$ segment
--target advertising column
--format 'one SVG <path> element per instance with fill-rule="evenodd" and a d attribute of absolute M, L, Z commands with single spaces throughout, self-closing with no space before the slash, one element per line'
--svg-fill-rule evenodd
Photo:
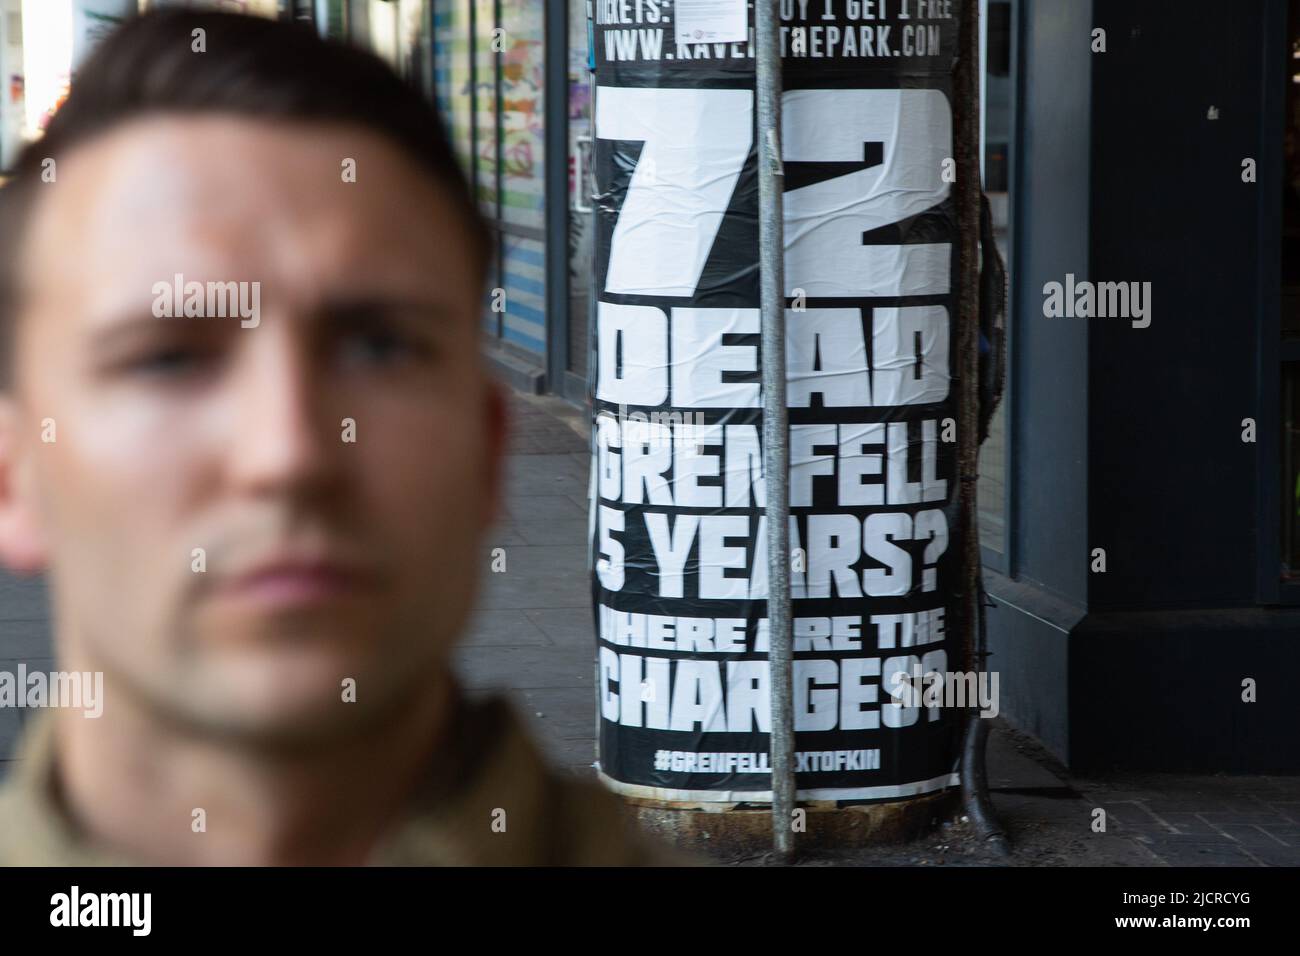
<path fill-rule="evenodd" d="M 958 262 L 951 80 L 957 46 L 959 4 L 953 0 L 794 0 L 782 3 L 783 136 L 796 758 L 798 799 L 845 804 L 900 800 L 956 786 L 958 712 L 922 690 L 922 675 L 962 667 L 957 625 L 960 556 L 953 350 Z M 596 2 L 595 7 L 597 228 L 592 531 L 593 597 L 598 639 L 599 769 L 606 786 L 627 796 L 670 804 L 762 804 L 771 800 L 764 485 L 762 471 L 753 10 L 746 2 Z"/>

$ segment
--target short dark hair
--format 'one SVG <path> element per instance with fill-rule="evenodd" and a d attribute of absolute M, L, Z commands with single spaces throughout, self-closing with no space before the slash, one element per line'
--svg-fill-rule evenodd
<path fill-rule="evenodd" d="M 481 276 L 486 276 L 494 242 L 435 108 L 416 87 L 405 82 L 378 56 L 339 42 L 322 40 L 310 26 L 238 14 L 162 9 L 131 18 L 109 35 L 76 73 L 68 99 L 54 115 L 43 138 L 27 147 L 19 156 L 9 182 L 0 189 L 0 385 L 7 384 L 14 320 L 19 304 L 17 260 L 30 210 L 40 187 L 45 159 L 57 158 L 112 127 L 143 116 L 173 114 L 226 114 L 277 121 L 331 122 L 355 125 L 385 136 L 445 188 L 462 213 Z M 194 31 L 204 30 L 205 53 L 193 52 Z"/>

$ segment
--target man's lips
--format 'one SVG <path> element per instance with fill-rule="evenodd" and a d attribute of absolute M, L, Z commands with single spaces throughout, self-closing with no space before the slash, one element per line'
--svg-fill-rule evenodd
<path fill-rule="evenodd" d="M 218 586 L 218 595 L 223 598 L 276 607 L 318 604 L 356 596 L 373 589 L 376 582 L 376 575 L 360 565 L 328 559 L 279 558 L 257 564 L 248 570 L 232 575 Z"/>

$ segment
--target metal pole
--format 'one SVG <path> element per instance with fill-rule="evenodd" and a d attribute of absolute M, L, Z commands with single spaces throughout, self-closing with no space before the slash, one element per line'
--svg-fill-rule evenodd
<path fill-rule="evenodd" d="M 783 215 L 783 172 L 781 150 L 781 65 L 777 0 L 756 0 L 755 9 L 759 207 L 759 241 L 762 330 L 762 390 L 764 398 L 764 464 L 767 529 L 769 654 L 771 709 L 770 757 L 772 788 L 772 820 L 774 851 L 786 862 L 793 856 L 795 787 L 793 762 L 794 740 L 792 721 L 792 640 L 790 606 L 789 498 L 788 489 L 789 462 L 786 369 Z"/>

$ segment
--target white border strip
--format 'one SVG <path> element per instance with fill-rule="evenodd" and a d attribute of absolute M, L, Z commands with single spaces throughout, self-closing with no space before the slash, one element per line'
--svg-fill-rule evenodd
<path fill-rule="evenodd" d="M 732 803 L 772 803 L 772 791 L 679 790 L 651 787 L 620 782 L 606 775 L 598 763 L 596 767 L 599 780 L 607 789 L 624 796 L 673 802 Z M 795 799 L 810 800 L 867 800 L 917 796 L 960 785 L 959 773 L 955 771 L 927 780 L 904 784 L 859 788 L 837 788 L 798 790 Z"/>

